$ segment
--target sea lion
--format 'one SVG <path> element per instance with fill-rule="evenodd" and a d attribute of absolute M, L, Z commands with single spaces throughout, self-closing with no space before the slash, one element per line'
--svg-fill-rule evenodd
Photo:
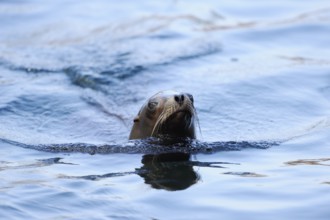
<path fill-rule="evenodd" d="M 194 99 L 192 95 L 187 93 L 181 93 L 173 91 L 163 91 L 154 95 L 150 98 L 147 101 L 141 108 L 138 114 L 134 119 L 134 123 L 129 136 L 129 139 L 143 139 L 149 137 L 160 137 L 164 136 L 174 138 L 189 138 L 194 139 L 196 138 L 195 129 L 195 120 L 197 120 L 197 115 L 194 106 Z"/>

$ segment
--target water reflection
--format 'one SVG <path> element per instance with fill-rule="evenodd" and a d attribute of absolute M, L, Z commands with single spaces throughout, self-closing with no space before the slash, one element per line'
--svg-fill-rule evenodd
<path fill-rule="evenodd" d="M 177 190 L 183 190 L 198 182 L 200 175 L 194 171 L 193 166 L 212 166 L 222 168 L 221 166 L 213 165 L 218 162 L 211 163 L 195 162 L 190 161 L 191 155 L 186 153 L 178 152 L 174 153 L 152 154 L 147 154 L 142 156 L 141 163 L 143 164 L 140 168 L 136 168 L 135 171 L 123 172 L 114 172 L 101 175 L 70 176 L 63 175 L 59 175 L 58 178 L 75 179 L 81 179 L 97 181 L 107 178 L 124 176 L 134 174 L 136 174 L 145 179 L 145 183 L 150 185 L 156 189 L 163 189 L 172 191 Z"/>
<path fill-rule="evenodd" d="M 196 172 L 195 172 L 191 163 L 189 163 L 190 159 L 190 154 L 177 152 L 178 153 L 170 153 L 158 154 L 154 155 L 152 154 L 148 154 L 143 156 L 141 161 L 143 165 L 138 171 L 146 171 L 144 172 L 138 172 L 139 175 L 144 178 L 146 184 L 150 185 L 156 189 L 163 189 L 171 191 L 178 190 L 183 190 L 198 182 L 201 176 Z"/>
<path fill-rule="evenodd" d="M 236 163 L 222 162 L 209 162 L 191 161 L 191 154 L 182 152 L 167 152 L 169 153 L 149 154 L 144 154 L 141 160 L 142 166 L 133 171 L 121 172 L 113 172 L 100 175 L 69 176 L 61 174 L 57 178 L 74 179 L 82 179 L 96 181 L 102 180 L 108 178 L 118 177 L 136 174 L 143 178 L 145 183 L 156 189 L 161 189 L 171 191 L 184 190 L 197 183 L 201 178 L 199 173 L 194 170 L 194 167 L 223 168 L 227 168 L 222 165 L 240 165 Z"/>

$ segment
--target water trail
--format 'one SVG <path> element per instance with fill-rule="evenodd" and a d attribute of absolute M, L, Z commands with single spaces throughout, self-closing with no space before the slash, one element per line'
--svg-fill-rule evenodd
<path fill-rule="evenodd" d="M 212 142 L 211 143 L 192 140 L 183 140 L 179 142 L 171 142 L 172 140 L 168 142 L 155 138 L 150 138 L 143 140 L 136 140 L 121 144 L 103 144 L 99 145 L 84 143 L 75 143 L 53 144 L 49 144 L 31 145 L 5 139 L 0 139 L 0 141 L 21 147 L 41 151 L 57 153 L 87 153 L 92 155 L 95 154 L 112 154 L 116 153 L 137 154 L 151 154 L 174 153 L 201 154 L 210 154 L 223 151 L 238 151 L 246 149 L 267 149 L 280 144 L 280 142 L 269 141 L 251 142 L 244 141 Z"/>

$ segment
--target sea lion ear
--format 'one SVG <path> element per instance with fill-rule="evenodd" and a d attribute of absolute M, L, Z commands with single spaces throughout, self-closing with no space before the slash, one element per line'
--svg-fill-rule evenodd
<path fill-rule="evenodd" d="M 137 115 L 134 119 L 133 121 L 134 123 L 139 122 L 139 115 Z"/>

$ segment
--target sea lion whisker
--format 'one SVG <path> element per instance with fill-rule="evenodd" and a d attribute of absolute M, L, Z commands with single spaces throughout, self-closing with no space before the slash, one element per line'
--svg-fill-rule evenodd
<path fill-rule="evenodd" d="M 154 126 L 152 131 L 151 136 L 154 136 L 154 134 L 159 132 L 160 123 L 161 119 L 161 117 L 159 117 Z"/>
<path fill-rule="evenodd" d="M 161 126 L 164 122 L 166 117 L 165 118 L 166 113 L 167 112 L 163 111 L 157 120 L 154 126 L 151 136 L 154 136 L 155 132 L 158 133 L 159 133 L 160 128 Z"/>
<path fill-rule="evenodd" d="M 170 116 L 171 115 L 172 115 L 175 109 L 175 106 L 171 105 L 167 105 L 167 107 L 166 105 L 163 111 L 160 115 L 156 122 L 152 132 L 152 133 L 151 137 L 152 136 L 156 133 L 160 133 L 159 132 L 162 126 L 165 122 Z"/>
<path fill-rule="evenodd" d="M 201 128 L 200 125 L 200 122 L 197 114 L 195 109 L 193 109 L 194 111 L 194 120 L 196 121 L 199 131 L 200 134 L 203 139 Z"/>

